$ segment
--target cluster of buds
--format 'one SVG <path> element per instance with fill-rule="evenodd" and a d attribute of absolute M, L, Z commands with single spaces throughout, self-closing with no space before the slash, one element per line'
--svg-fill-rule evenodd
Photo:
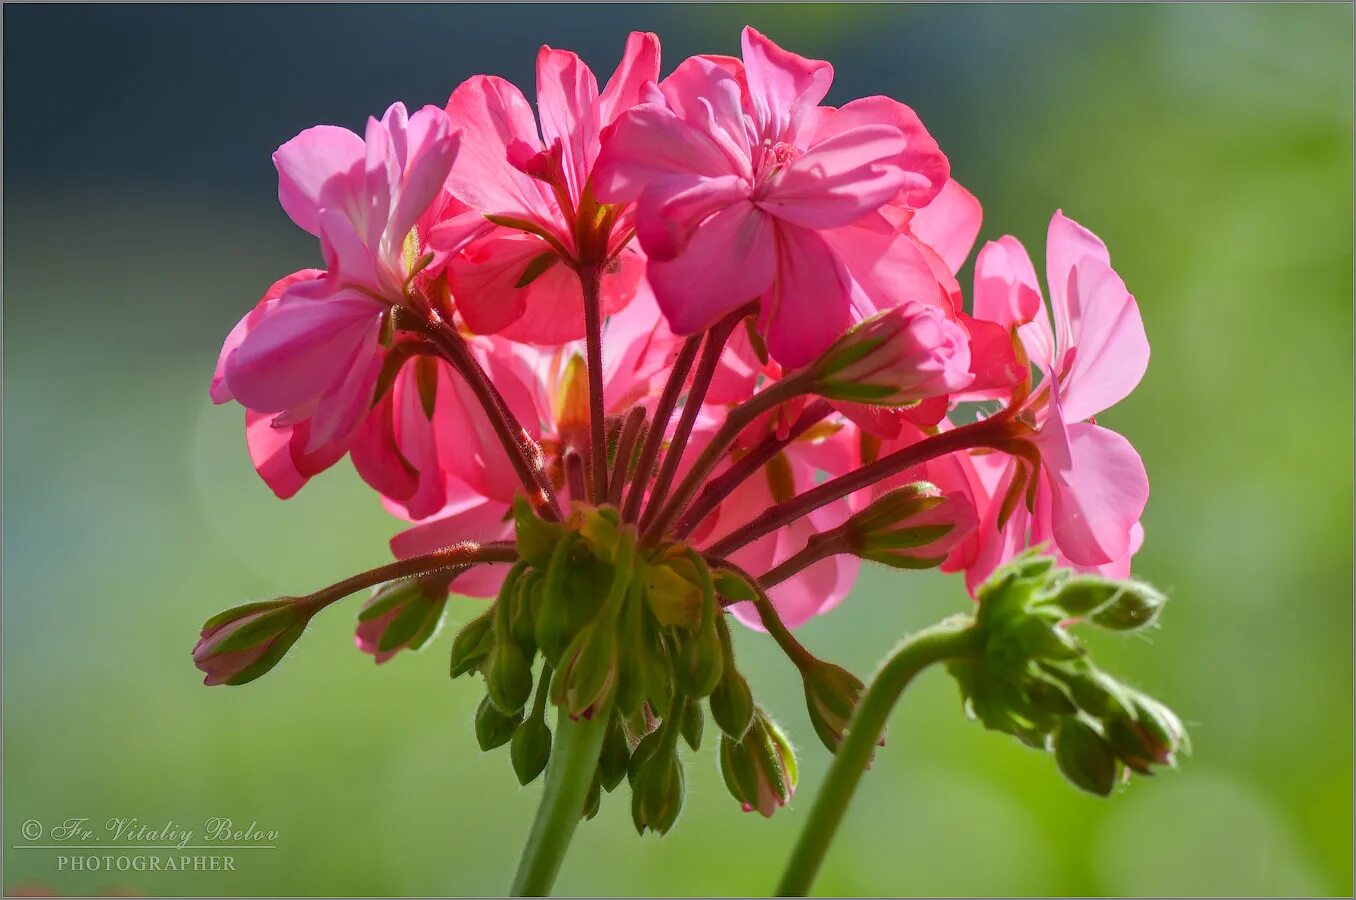
<path fill-rule="evenodd" d="M 791 798 L 796 765 L 784 737 L 755 704 L 748 684 L 735 665 L 731 639 L 711 569 L 701 555 L 682 545 L 642 548 L 635 525 L 623 523 L 615 507 L 578 504 L 564 522 L 546 522 L 521 501 L 513 509 L 519 556 L 491 608 L 463 627 L 452 643 L 451 677 L 481 673 L 487 692 L 476 713 L 476 735 L 483 751 L 509 745 L 513 769 L 524 786 L 539 777 L 550 760 L 552 734 L 546 719 L 548 705 L 575 720 L 604 720 L 606 731 L 592 786 L 580 815 L 591 819 L 603 794 L 629 781 L 636 830 L 666 833 L 679 816 L 684 800 L 684 774 L 677 747 L 680 738 L 695 751 L 701 746 L 705 723 L 704 700 L 722 735 L 723 755 L 757 760 L 727 767 L 731 791 L 747 807 L 768 814 Z M 720 573 L 721 587 L 737 591 L 728 572 Z"/>
<path fill-rule="evenodd" d="M 948 662 L 948 668 L 960 685 L 968 713 L 991 729 L 1010 734 L 1029 746 L 1053 753 L 1060 770 L 1075 787 L 1106 796 L 1132 772 L 1149 776 L 1155 767 L 1174 767 L 1178 754 L 1189 752 L 1189 740 L 1180 719 L 1162 703 L 1124 684 L 1096 667 L 1068 626 L 1081 621 L 1112 631 L 1131 632 L 1153 626 L 1166 598 L 1151 586 L 1135 581 L 1116 581 L 1093 575 L 1071 575 L 1048 557 L 1027 553 L 998 570 L 979 590 L 975 627 L 981 647 L 976 654 Z"/>

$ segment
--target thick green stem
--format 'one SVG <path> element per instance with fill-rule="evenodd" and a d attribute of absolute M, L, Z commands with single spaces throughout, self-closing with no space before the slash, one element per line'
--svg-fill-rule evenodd
<path fill-rule="evenodd" d="M 512 896 L 548 896 L 584 808 L 584 804 L 594 777 L 607 727 L 610 710 L 603 710 L 591 718 L 574 720 L 563 709 L 559 714 L 550 760 L 547 767 L 544 792 L 511 889 Z"/>
<path fill-rule="evenodd" d="M 777 889 L 777 896 L 804 896 L 811 887 L 861 778 L 871 759 L 885 728 L 886 722 L 903 690 L 920 671 L 935 663 L 968 656 L 979 651 L 979 638 L 971 618 L 967 616 L 950 619 L 907 638 L 884 663 L 864 694 L 851 720 L 848 730 L 821 786 Z"/>

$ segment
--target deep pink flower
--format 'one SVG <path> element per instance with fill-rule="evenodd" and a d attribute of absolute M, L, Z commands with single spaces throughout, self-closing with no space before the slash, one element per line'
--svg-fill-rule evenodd
<path fill-rule="evenodd" d="M 386 351 L 381 335 L 391 308 L 407 299 L 409 282 L 422 264 L 417 224 L 445 201 L 442 187 L 458 145 L 445 113 L 430 106 L 407 118 L 404 106 L 396 102 L 380 120 L 369 119 L 365 140 L 342 127 L 318 126 L 301 133 L 273 154 L 279 173 L 279 200 L 295 223 L 319 237 L 328 270 L 304 270 L 277 282 L 231 332 L 223 347 L 211 391 L 215 403 L 235 399 L 249 410 L 248 433 L 256 467 L 279 496 L 290 496 L 310 477 L 341 457 L 372 403 Z"/>
<path fill-rule="evenodd" d="M 1026 546 L 1051 540 L 1060 558 L 1076 566 L 1123 575 L 1143 536 L 1138 523 L 1148 497 L 1147 475 L 1139 455 L 1124 437 L 1089 420 L 1128 395 L 1143 377 L 1150 351 L 1136 302 L 1110 264 L 1107 248 L 1095 235 L 1057 211 L 1051 222 L 1047 242 L 1047 279 L 1053 323 L 1052 329 L 1030 259 L 1016 238 L 1006 237 L 983 248 L 976 266 L 975 316 L 1007 327 L 1016 326 L 1024 348 L 1045 379 L 1024 407 L 1036 426 L 1034 442 L 1041 459 L 1032 513 L 1019 503 L 1002 529 L 998 529 L 999 508 L 1020 463 L 1011 459 L 1001 466 L 977 459 L 974 464 L 991 486 L 980 551 L 967 579 L 974 585 L 993 568 Z"/>
<path fill-rule="evenodd" d="M 477 75 L 454 90 L 446 108 L 463 142 L 448 182 L 450 192 L 474 211 L 474 217 L 456 216 L 433 230 L 434 248 L 455 250 L 447 265 L 449 281 L 467 326 L 478 333 L 499 333 L 517 340 L 552 345 L 584 336 L 582 291 L 575 267 L 582 265 L 604 266 L 602 301 L 604 315 L 622 309 L 634 295 L 642 278 L 643 260 L 628 244 L 632 233 L 629 208 L 599 206 L 589 183 L 599 150 L 601 130 L 638 101 L 642 85 L 659 77 L 659 42 L 653 33 L 632 33 L 628 39 L 623 60 L 601 94 L 592 71 L 573 53 L 542 46 L 537 59 L 539 133 L 537 119 L 520 91 L 501 77 Z"/>
<path fill-rule="evenodd" d="M 912 208 L 926 206 L 948 179 L 947 161 L 911 109 L 886 97 L 868 97 L 836 109 L 818 106 L 832 82 L 832 66 L 787 52 L 750 27 L 743 32 L 743 61 L 720 57 L 692 57 L 648 94 L 648 102 L 624 114 L 607 134 L 594 173 L 597 196 L 608 203 L 637 202 L 636 232 L 649 260 L 646 275 L 671 326 L 679 334 L 697 333 L 731 310 L 758 298 L 769 351 L 784 366 L 807 364 L 852 322 L 854 306 L 869 313 L 905 298 L 879 279 L 881 257 L 903 236 L 879 211 L 900 197 Z M 927 281 L 927 267 L 913 267 Z"/>

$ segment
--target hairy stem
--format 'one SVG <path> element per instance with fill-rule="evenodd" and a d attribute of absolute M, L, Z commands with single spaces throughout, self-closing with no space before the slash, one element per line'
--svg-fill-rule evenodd
<path fill-rule="evenodd" d="M 386 582 L 421 575 L 452 568 L 461 568 L 483 563 L 516 561 L 518 557 L 516 548 L 509 541 L 483 544 L 468 541 L 450 546 L 431 553 L 393 562 L 362 572 L 301 598 L 299 602 L 321 608 L 360 590 Z"/>
<path fill-rule="evenodd" d="M 883 664 L 861 698 L 843 740 L 822 784 L 777 888 L 777 896 L 804 896 L 810 889 L 860 780 L 871 760 L 885 727 L 888 718 L 904 689 L 919 672 L 932 664 L 975 654 L 979 649 L 979 637 L 969 616 L 943 622 L 907 638 Z"/>
<path fill-rule="evenodd" d="M 606 458 L 605 413 L 602 353 L 601 274 L 598 266 L 581 266 L 577 272 L 582 286 L 586 337 L 586 362 L 588 373 L 590 412 L 592 491 L 591 499 L 599 504 L 608 493 L 608 474 Z"/>
<path fill-rule="evenodd" d="M 646 539 L 651 540 L 663 530 L 655 525 L 670 517 L 664 514 L 666 498 L 682 460 L 682 456 L 705 397 L 715 373 L 728 338 L 740 321 L 751 311 L 750 307 L 743 307 L 728 315 L 709 330 L 680 419 L 658 475 L 643 521 Z M 753 403 L 760 394 L 748 402 Z"/>
<path fill-rule="evenodd" d="M 435 344 L 443 357 L 461 374 L 483 408 L 518 477 L 533 508 L 547 520 L 557 521 L 561 518 L 558 502 L 541 463 L 541 450 L 518 421 L 461 336 L 450 326 L 438 327 L 429 326 L 424 332 Z"/>
<path fill-rule="evenodd" d="M 708 564 L 717 569 L 725 569 L 735 574 L 752 588 L 755 594 L 754 604 L 764 628 L 795 666 L 803 672 L 817 660 L 811 652 L 798 641 L 782 621 L 774 605 L 766 594 L 764 585 L 735 564 L 723 559 L 708 558 Z"/>
<path fill-rule="evenodd" d="M 562 708 L 558 716 L 552 751 L 547 767 L 544 791 L 511 888 L 512 896 L 545 896 L 549 894 L 582 813 L 596 770 L 610 714 L 607 709 L 589 719 L 572 719 Z"/>
<path fill-rule="evenodd" d="M 656 407 L 654 417 L 641 452 L 633 482 L 623 509 L 623 521 L 634 522 L 638 518 L 648 482 L 661 448 L 668 423 L 680 397 L 684 383 L 700 348 L 701 335 L 693 335 L 683 343 Z"/>
<path fill-rule="evenodd" d="M 760 443 L 734 462 L 726 471 L 706 485 L 678 522 L 673 537 L 681 540 L 689 535 L 715 507 L 746 480 L 772 459 L 782 450 L 831 413 L 832 407 L 827 401 L 820 399 L 809 404 L 784 436 L 769 434 Z"/>
<path fill-rule="evenodd" d="M 636 406 L 630 410 L 623 424 L 618 440 L 612 471 L 609 478 L 606 502 L 614 506 L 620 506 L 622 494 L 629 472 L 629 465 L 634 452 L 635 446 L 645 422 L 645 409 L 641 406 Z"/>
<path fill-rule="evenodd" d="M 748 543 L 825 505 L 921 463 L 952 452 L 980 447 L 1006 449 L 1014 443 L 1012 420 L 1003 413 L 993 417 L 932 436 L 881 458 L 840 477 L 829 480 L 798 496 L 770 508 L 707 549 L 712 554 L 726 556 Z"/>

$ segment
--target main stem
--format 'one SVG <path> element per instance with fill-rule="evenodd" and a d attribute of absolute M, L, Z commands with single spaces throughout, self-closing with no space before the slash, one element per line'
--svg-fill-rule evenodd
<path fill-rule="evenodd" d="M 890 714 L 903 691 L 918 673 L 932 664 L 978 653 L 979 637 L 969 616 L 945 621 L 907 638 L 884 663 L 862 697 L 852 718 L 847 732 L 822 784 L 777 889 L 777 896 L 804 896 L 811 887 L 861 778 L 872 758 Z"/>
<path fill-rule="evenodd" d="M 606 450 L 605 413 L 602 360 L 601 272 L 598 266 L 581 266 L 577 272 L 582 286 L 586 337 L 586 362 L 588 373 L 590 411 L 592 487 L 592 500 L 600 504 L 608 494 L 608 474 Z"/>
<path fill-rule="evenodd" d="M 545 787 L 529 837 L 523 851 L 511 890 L 513 896 L 548 896 L 582 813 L 599 759 L 610 713 L 607 709 L 589 719 L 573 719 L 562 709 L 559 714 L 553 746 L 546 773 Z"/>
<path fill-rule="evenodd" d="M 623 521 L 633 522 L 638 519 L 641 505 L 653 469 L 661 449 L 669 421 L 680 397 L 684 383 L 700 348 L 701 336 L 696 334 L 686 339 L 679 352 L 657 405 L 636 469 L 634 478 L 623 509 Z"/>

